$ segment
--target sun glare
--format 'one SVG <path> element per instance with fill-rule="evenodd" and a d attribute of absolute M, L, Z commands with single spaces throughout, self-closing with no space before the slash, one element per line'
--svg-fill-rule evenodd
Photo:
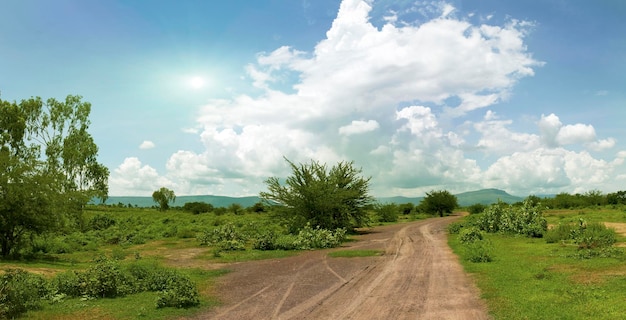
<path fill-rule="evenodd" d="M 205 84 L 205 80 L 201 77 L 197 76 L 196 77 L 192 77 L 189 81 L 189 83 L 190 87 L 194 89 L 198 89 L 202 88 Z"/>

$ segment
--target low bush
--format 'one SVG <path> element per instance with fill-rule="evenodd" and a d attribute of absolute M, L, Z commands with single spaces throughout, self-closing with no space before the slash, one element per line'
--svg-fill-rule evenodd
<path fill-rule="evenodd" d="M 210 245 L 215 246 L 224 251 L 243 250 L 245 249 L 246 240 L 248 237 L 244 233 L 237 229 L 233 223 L 226 223 L 228 224 L 221 225 L 211 230 L 204 231 L 199 238 L 201 245 Z"/>
<path fill-rule="evenodd" d="M 465 244 L 477 241 L 483 240 L 484 236 L 482 231 L 476 227 L 469 227 L 467 228 L 463 228 L 459 233 L 459 238 L 460 242 Z"/>
<path fill-rule="evenodd" d="M 375 209 L 375 213 L 377 217 L 379 222 L 398 222 L 399 208 L 397 205 L 393 204 L 385 204 L 383 205 L 377 205 Z M 410 209 L 409 212 L 410 214 Z"/>
<path fill-rule="evenodd" d="M 543 216 L 540 204 L 534 202 L 529 199 L 525 199 L 521 206 L 516 206 L 508 205 L 502 202 L 489 206 L 479 217 L 474 224 L 482 230 L 493 233 L 497 232 L 524 235 L 530 237 L 542 237 L 547 230 L 547 220 Z"/>
<path fill-rule="evenodd" d="M 493 260 L 492 251 L 492 247 L 491 243 L 487 240 L 479 240 L 466 243 L 464 245 L 466 252 L 466 259 L 472 262 L 477 263 L 486 262 L 490 262 Z"/>
<path fill-rule="evenodd" d="M 40 308 L 40 302 L 42 298 L 48 295 L 48 291 L 45 279 L 42 277 L 25 271 L 20 269 L 7 269 L 4 274 L 0 276 L 0 319 L 12 319 L 27 311 Z"/>

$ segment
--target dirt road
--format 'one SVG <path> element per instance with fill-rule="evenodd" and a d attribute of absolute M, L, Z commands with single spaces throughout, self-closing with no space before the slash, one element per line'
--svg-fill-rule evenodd
<path fill-rule="evenodd" d="M 445 230 L 448 223 L 457 217 L 445 217 L 383 227 L 376 227 L 371 232 L 357 237 L 358 241 L 352 242 L 338 250 L 353 249 L 379 249 L 385 252 L 383 256 L 356 258 L 329 258 L 327 250 L 309 252 L 290 258 L 234 264 L 228 268 L 233 271 L 219 280 L 218 293 L 224 304 L 207 314 L 199 315 L 196 319 L 428 319 L 488 319 L 485 307 L 478 297 L 478 292 L 447 245 Z"/>

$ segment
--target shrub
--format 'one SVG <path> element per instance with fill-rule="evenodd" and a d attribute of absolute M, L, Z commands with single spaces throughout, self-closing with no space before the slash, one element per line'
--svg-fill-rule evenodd
<path fill-rule="evenodd" d="M 336 229 L 334 232 L 329 230 L 318 227 L 314 229 L 308 224 L 301 230 L 300 230 L 295 240 L 294 245 L 297 249 L 303 250 L 319 248 L 330 248 L 339 246 L 345 239 L 346 229 L 342 228 Z"/>
<path fill-rule="evenodd" d="M 253 243 L 253 248 L 259 250 L 272 250 L 277 249 L 277 237 L 276 233 L 270 230 L 268 230 L 259 234 L 255 239 Z"/>
<path fill-rule="evenodd" d="M 572 234 L 573 238 L 579 249 L 594 249 L 611 247 L 616 241 L 616 234 L 614 230 L 606 227 L 604 224 L 598 223 L 591 223 L 587 224 L 581 219 L 578 230 L 576 228 Z"/>
<path fill-rule="evenodd" d="M 459 234 L 459 233 L 464 226 L 465 225 L 461 222 L 452 222 L 454 223 L 450 223 L 447 228 L 449 234 Z"/>
<path fill-rule="evenodd" d="M 110 260 L 105 257 L 100 257 L 95 261 L 96 263 L 79 276 L 83 279 L 81 279 L 85 284 L 82 294 L 87 296 L 94 297 L 111 298 L 119 296 L 123 296 L 131 291 L 132 280 L 128 275 L 123 273 L 118 262 L 113 260 Z"/>
<path fill-rule="evenodd" d="M 378 218 L 379 222 L 395 222 L 398 220 L 398 216 L 399 210 L 398 206 L 394 204 L 387 204 L 383 205 L 377 205 L 375 211 Z"/>
<path fill-rule="evenodd" d="M 484 236 L 482 231 L 476 227 L 467 227 L 469 228 L 464 228 L 461 230 L 459 234 L 460 234 L 459 238 L 460 242 L 465 244 L 477 241 L 483 240 Z"/>
<path fill-rule="evenodd" d="M 57 294 L 64 294 L 71 297 L 77 297 L 83 295 L 85 283 L 83 281 L 84 277 L 81 276 L 78 272 L 74 271 L 68 271 L 61 273 L 57 274 L 54 278 L 51 279 L 51 283 L 50 285 L 53 291 Z"/>
<path fill-rule="evenodd" d="M 547 231 L 545 235 L 545 239 L 547 243 L 556 243 L 562 241 L 571 240 L 573 232 L 575 231 L 575 227 L 571 224 L 561 224 L 551 228 Z"/>
<path fill-rule="evenodd" d="M 199 305 L 200 302 L 198 290 L 192 281 L 187 277 L 177 272 L 170 271 L 168 275 L 164 289 L 159 294 L 156 304 L 157 308 L 170 307 L 181 308 L 185 308 Z"/>
<path fill-rule="evenodd" d="M 206 231 L 199 238 L 201 245 L 210 245 L 217 246 L 221 250 L 228 251 L 245 249 L 246 237 L 243 233 L 237 230 L 234 224 L 228 223 Z"/>
<path fill-rule="evenodd" d="M 536 204 L 530 199 L 525 199 L 521 206 L 515 206 L 507 205 L 502 202 L 492 205 L 487 208 L 476 222 L 476 226 L 485 231 L 493 233 L 497 232 L 519 234 L 531 237 L 542 237 L 547 229 L 547 222 L 540 208 L 540 204 Z"/>
<path fill-rule="evenodd" d="M 116 221 L 108 215 L 106 214 L 97 214 L 91 218 L 89 222 L 89 225 L 90 229 L 95 230 L 104 230 L 116 224 Z"/>
<path fill-rule="evenodd" d="M 29 310 L 40 308 L 40 302 L 41 298 L 46 296 L 48 292 L 45 279 L 42 277 L 25 271 L 20 269 L 8 269 L 0 278 L 0 318 L 12 319 Z"/>
<path fill-rule="evenodd" d="M 478 203 L 477 203 L 468 207 L 468 212 L 471 214 L 478 214 L 484 212 L 484 211 L 487 207 L 485 205 Z"/>
<path fill-rule="evenodd" d="M 475 263 L 484 262 L 489 262 L 493 261 L 491 243 L 487 240 L 479 240 L 475 241 L 469 242 L 465 244 L 466 252 L 466 258 L 470 261 Z"/>

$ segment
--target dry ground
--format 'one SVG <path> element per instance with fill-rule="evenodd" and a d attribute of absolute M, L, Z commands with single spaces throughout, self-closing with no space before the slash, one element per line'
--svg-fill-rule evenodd
<path fill-rule="evenodd" d="M 447 245 L 445 230 L 447 224 L 458 217 L 445 217 L 389 226 L 372 228 L 371 232 L 358 236 L 356 241 L 334 250 L 369 249 L 383 250 L 385 254 L 380 256 L 353 258 L 332 258 L 327 256 L 328 250 L 312 251 L 288 258 L 238 263 L 228 266 L 233 271 L 218 280 L 217 293 L 223 303 L 220 307 L 193 319 L 431 319 L 488 319 L 486 309 L 476 289 Z"/>

